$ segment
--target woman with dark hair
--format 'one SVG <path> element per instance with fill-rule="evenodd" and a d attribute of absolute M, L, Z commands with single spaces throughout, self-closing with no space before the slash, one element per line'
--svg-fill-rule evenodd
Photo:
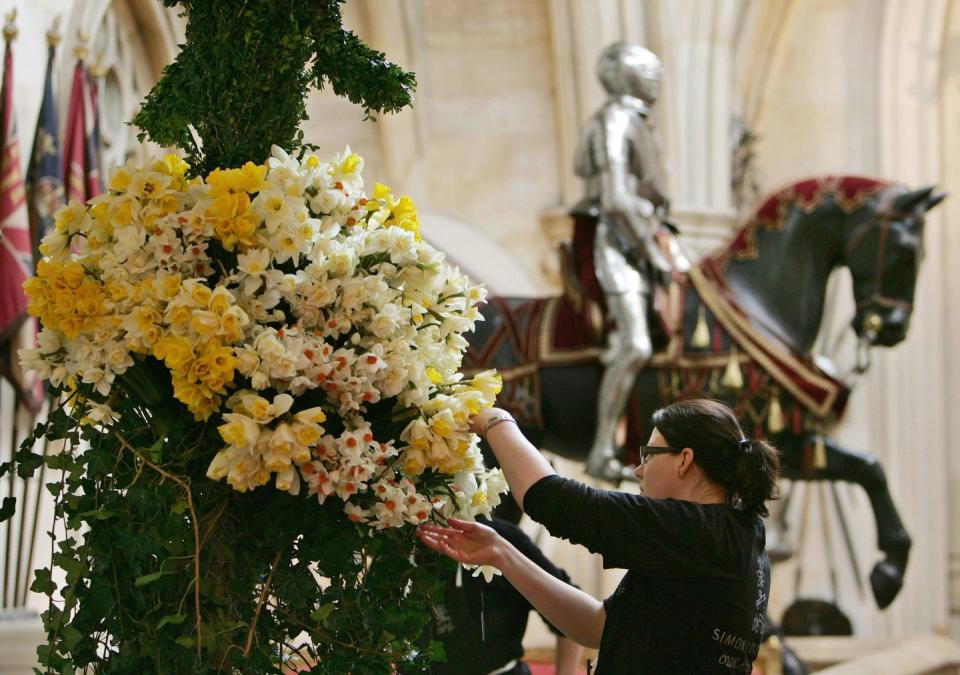
<path fill-rule="evenodd" d="M 767 442 L 746 438 L 733 412 L 722 403 L 702 399 L 676 402 L 654 413 L 650 444 L 641 447 L 641 463 L 635 471 L 643 483 L 643 495 L 597 489 L 556 475 L 544 457 L 523 437 L 510 414 L 498 409 L 482 411 L 473 421 L 474 430 L 485 436 L 501 465 L 514 496 L 525 512 L 549 531 L 603 556 L 604 567 L 628 570 L 614 594 L 603 602 L 546 574 L 491 529 L 476 523 L 451 520 L 448 527 L 424 526 L 418 531 L 422 543 L 461 562 L 495 566 L 559 631 L 585 646 L 599 649 L 597 675 L 649 673 L 749 673 L 759 650 L 769 590 L 769 561 L 764 551 L 766 500 L 777 497 L 778 455 Z"/>

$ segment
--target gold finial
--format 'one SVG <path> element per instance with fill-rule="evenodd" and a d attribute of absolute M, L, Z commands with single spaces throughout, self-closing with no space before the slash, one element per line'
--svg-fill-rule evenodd
<path fill-rule="evenodd" d="M 90 38 L 89 34 L 82 31 L 78 31 L 77 36 L 77 44 L 74 49 L 74 53 L 77 59 L 84 61 L 86 60 L 89 54 L 88 43 Z"/>
<path fill-rule="evenodd" d="M 707 349 L 710 345 L 710 334 L 703 305 L 700 305 L 698 309 L 698 317 L 690 342 L 691 347 L 698 349 Z"/>
<path fill-rule="evenodd" d="M 58 15 L 54 20 L 50 28 L 46 34 L 46 41 L 49 46 L 56 47 L 62 39 L 59 30 L 59 26 L 61 17 Z"/>
<path fill-rule="evenodd" d="M 97 79 L 102 79 L 106 74 L 108 69 L 104 62 L 104 52 L 97 52 L 94 62 L 89 68 L 89 72 L 91 76 Z"/>
<path fill-rule="evenodd" d="M 16 7 L 13 10 L 6 14 L 6 21 L 3 30 L 4 37 L 7 42 L 12 42 L 17 37 L 18 31 L 15 23 L 17 14 Z"/>
<path fill-rule="evenodd" d="M 744 384 L 743 376 L 739 364 L 739 360 L 736 348 L 731 345 L 731 349 L 728 360 L 721 379 L 721 385 L 726 388 L 735 390 L 739 390 L 743 388 Z"/>

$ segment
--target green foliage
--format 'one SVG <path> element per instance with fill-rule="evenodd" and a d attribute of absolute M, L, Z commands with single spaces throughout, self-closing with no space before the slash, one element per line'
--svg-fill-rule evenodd
<path fill-rule="evenodd" d="M 52 567 L 37 570 L 31 589 L 51 599 L 42 617 L 49 641 L 37 649 L 44 672 L 147 673 L 283 673 L 289 658 L 300 658 L 316 674 L 419 672 L 440 653 L 435 642 L 420 648 L 419 639 L 442 588 L 437 557 L 427 556 L 415 564 L 416 541 L 411 525 L 372 535 L 348 519 L 335 497 L 323 504 L 268 488 L 242 494 L 205 476 L 211 459 L 223 444 L 215 423 L 199 424 L 172 395 L 168 371 L 148 356 L 119 377 L 107 403 L 120 417 L 108 430 L 85 421 L 87 402 L 101 399 L 84 383 L 23 442 L 13 461 L 0 465 L 0 476 L 11 471 L 27 479 L 43 464 L 57 479 L 45 486 L 56 501 Z M 339 0 L 162 0 L 168 6 L 180 5 L 187 20 L 186 43 L 132 121 L 154 142 L 183 149 L 195 175 L 266 159 L 273 143 L 289 150 L 304 146 L 300 123 L 307 117 L 304 100 L 309 88 L 328 85 L 371 113 L 398 111 L 410 103 L 416 80 L 342 27 Z M 375 430 L 396 439 L 404 423 L 385 408 Z M 32 450 L 40 438 L 64 442 L 63 451 L 42 457 Z M 2 500 L 0 522 L 12 516 L 16 500 Z"/>
<path fill-rule="evenodd" d="M 411 526 L 386 530 L 373 537 L 345 517 L 340 501 L 332 498 L 322 505 L 269 488 L 242 494 L 204 474 L 221 441 L 214 424 L 198 425 L 178 401 L 153 402 L 155 393 L 129 385 L 151 366 L 141 361 L 109 402 L 121 419 L 107 431 L 81 424 L 89 391 L 73 394 L 71 406 L 56 409 L 0 471 L 15 470 L 29 476 L 43 461 L 56 480 L 47 487 L 56 498 L 57 537 L 52 563 L 66 574 L 61 585 L 50 568 L 37 569 L 31 590 L 51 597 L 42 617 L 49 641 L 37 650 L 44 672 L 155 673 L 283 673 L 285 660 L 299 655 L 314 674 L 421 672 L 437 652 L 436 644 L 420 650 L 418 638 L 429 623 L 430 609 L 442 592 L 440 561 L 434 556 L 422 556 L 413 564 L 416 542 Z M 38 437 L 70 440 L 61 452 L 41 458 L 32 451 Z"/>
<path fill-rule="evenodd" d="M 197 0 L 163 0 L 167 6 L 181 5 L 187 18 L 186 41 L 174 63 L 167 67 L 161 80 L 148 95 L 132 122 L 142 129 L 141 140 L 146 137 L 163 146 L 177 146 L 184 150 L 196 176 L 218 167 L 237 167 L 248 161 L 263 162 L 274 143 L 288 150 L 304 146 L 299 124 L 307 118 L 304 100 L 309 88 L 330 85 L 335 93 L 363 106 L 368 117 L 374 112 L 395 112 L 410 104 L 416 77 L 387 61 L 384 55 L 366 46 L 356 35 L 342 27 L 340 6 L 343 0 Z M 203 148 L 197 146 L 188 127 L 195 127 Z"/>

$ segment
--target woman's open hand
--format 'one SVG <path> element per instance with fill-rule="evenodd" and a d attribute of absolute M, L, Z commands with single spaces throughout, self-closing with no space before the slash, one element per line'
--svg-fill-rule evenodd
<path fill-rule="evenodd" d="M 491 565 L 497 567 L 503 553 L 503 546 L 505 542 L 495 530 L 479 523 L 452 519 L 448 519 L 449 528 L 432 525 L 422 525 L 417 531 L 417 535 L 421 542 L 432 549 L 462 563 L 474 565 Z"/>

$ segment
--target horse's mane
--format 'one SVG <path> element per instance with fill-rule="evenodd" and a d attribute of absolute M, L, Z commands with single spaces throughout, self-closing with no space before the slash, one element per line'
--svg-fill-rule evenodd
<path fill-rule="evenodd" d="M 808 178 L 789 184 L 766 196 L 728 242 L 709 258 L 722 263 L 732 259 L 752 259 L 757 257 L 758 251 L 756 233 L 759 229 L 778 230 L 782 228 L 791 206 L 795 206 L 807 213 L 811 213 L 819 208 L 827 197 L 831 197 L 833 203 L 846 213 L 850 213 L 892 184 L 888 181 L 869 177 L 845 175 L 828 175 Z"/>

